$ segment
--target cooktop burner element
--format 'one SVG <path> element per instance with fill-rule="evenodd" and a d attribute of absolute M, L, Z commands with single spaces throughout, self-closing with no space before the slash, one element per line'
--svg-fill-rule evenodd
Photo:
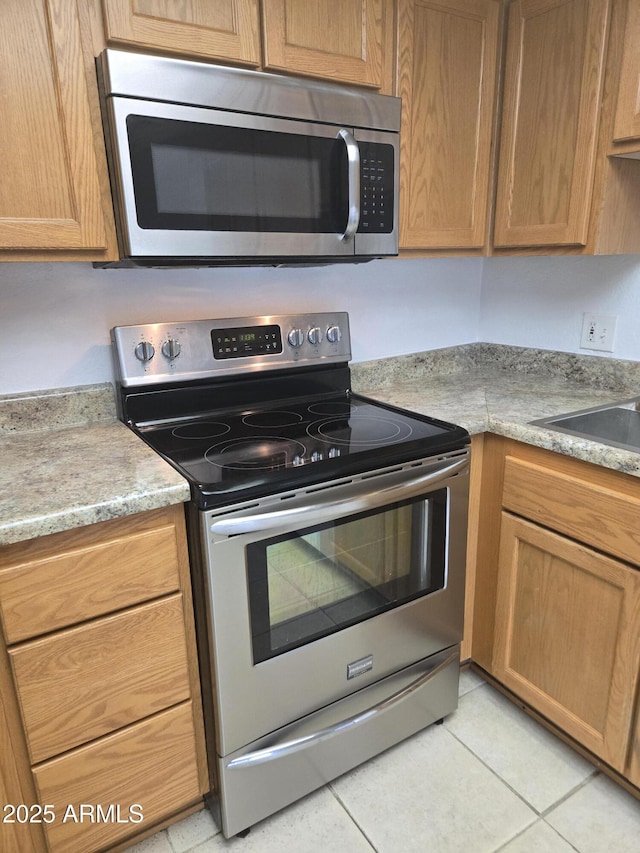
<path fill-rule="evenodd" d="M 283 412 L 275 409 L 274 411 L 260 412 L 245 416 L 243 419 L 243 423 L 250 427 L 263 428 L 286 427 L 300 423 L 302 416 L 293 412 Z"/>
<path fill-rule="evenodd" d="M 118 367 L 121 418 L 189 480 L 194 500 L 202 509 L 386 466 L 461 447 L 469 440 L 463 428 L 376 402 L 350 391 L 348 316 L 344 314 L 282 316 L 117 328 L 112 331 Z M 266 355 L 260 345 L 265 327 L 282 342 L 282 349 Z M 219 358 L 221 340 L 233 351 L 236 335 L 242 335 L 243 347 L 237 356 Z M 179 347 L 163 346 L 168 340 L 181 343 Z"/>
<path fill-rule="evenodd" d="M 171 432 L 175 439 L 196 440 L 211 439 L 225 434 L 230 431 L 230 425 L 223 423 L 205 421 L 201 422 L 197 421 L 196 422 L 175 427 Z"/>
<path fill-rule="evenodd" d="M 292 459 L 301 458 L 305 450 L 304 445 L 295 441 L 274 436 L 259 438 L 255 437 L 235 438 L 213 446 L 204 453 L 204 459 L 208 462 L 224 471 L 232 471 L 259 470 L 270 471 L 287 466 Z"/>
<path fill-rule="evenodd" d="M 345 461 L 358 454 L 373 455 L 381 448 L 394 448 L 394 453 L 402 443 L 411 445 L 447 435 L 447 426 L 387 408 L 352 395 L 320 403 L 300 404 L 285 410 L 278 407 L 247 413 L 229 413 L 225 421 L 197 420 L 190 424 L 157 423 L 138 427 L 139 435 L 209 493 L 239 489 L 248 476 L 254 482 L 256 471 L 281 472 L 288 469 L 296 469 L 295 476 L 299 478 L 302 467 L 335 460 Z"/>

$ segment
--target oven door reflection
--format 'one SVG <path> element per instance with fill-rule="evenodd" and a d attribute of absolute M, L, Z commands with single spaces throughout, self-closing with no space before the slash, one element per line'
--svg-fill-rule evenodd
<path fill-rule="evenodd" d="M 445 582 L 446 490 L 442 489 L 423 497 L 324 524 L 251 543 L 247 548 L 251 633 L 254 665 L 442 588 Z"/>

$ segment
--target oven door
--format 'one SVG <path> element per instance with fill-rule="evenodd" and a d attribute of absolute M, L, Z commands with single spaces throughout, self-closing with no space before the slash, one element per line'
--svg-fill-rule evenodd
<path fill-rule="evenodd" d="M 397 134 L 362 131 L 331 125 L 274 118 L 174 104 L 165 104 L 113 96 L 108 99 L 112 169 L 122 253 L 133 258 L 218 258 L 311 256 L 348 257 L 357 253 L 397 254 L 397 211 L 392 199 L 397 179 Z M 358 251 L 356 234 L 360 229 L 362 248 Z M 361 193 L 367 209 L 362 210 Z"/>
<path fill-rule="evenodd" d="M 210 511 L 203 514 L 210 644 L 217 750 L 222 756 L 460 641 L 462 633 L 468 492 L 468 450 L 307 489 L 231 511 Z"/>

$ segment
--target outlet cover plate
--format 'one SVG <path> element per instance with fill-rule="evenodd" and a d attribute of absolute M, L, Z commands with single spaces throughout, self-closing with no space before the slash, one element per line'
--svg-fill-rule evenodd
<path fill-rule="evenodd" d="M 611 315 L 604 315 L 593 313 L 584 313 L 580 348 L 600 351 L 613 352 L 613 345 L 617 320 L 617 316 Z"/>

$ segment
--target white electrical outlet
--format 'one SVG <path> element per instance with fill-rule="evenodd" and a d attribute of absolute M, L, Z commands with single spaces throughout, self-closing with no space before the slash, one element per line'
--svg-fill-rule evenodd
<path fill-rule="evenodd" d="M 617 320 L 617 316 L 608 316 L 591 313 L 584 313 L 580 348 L 601 351 L 613 352 L 613 344 Z"/>

